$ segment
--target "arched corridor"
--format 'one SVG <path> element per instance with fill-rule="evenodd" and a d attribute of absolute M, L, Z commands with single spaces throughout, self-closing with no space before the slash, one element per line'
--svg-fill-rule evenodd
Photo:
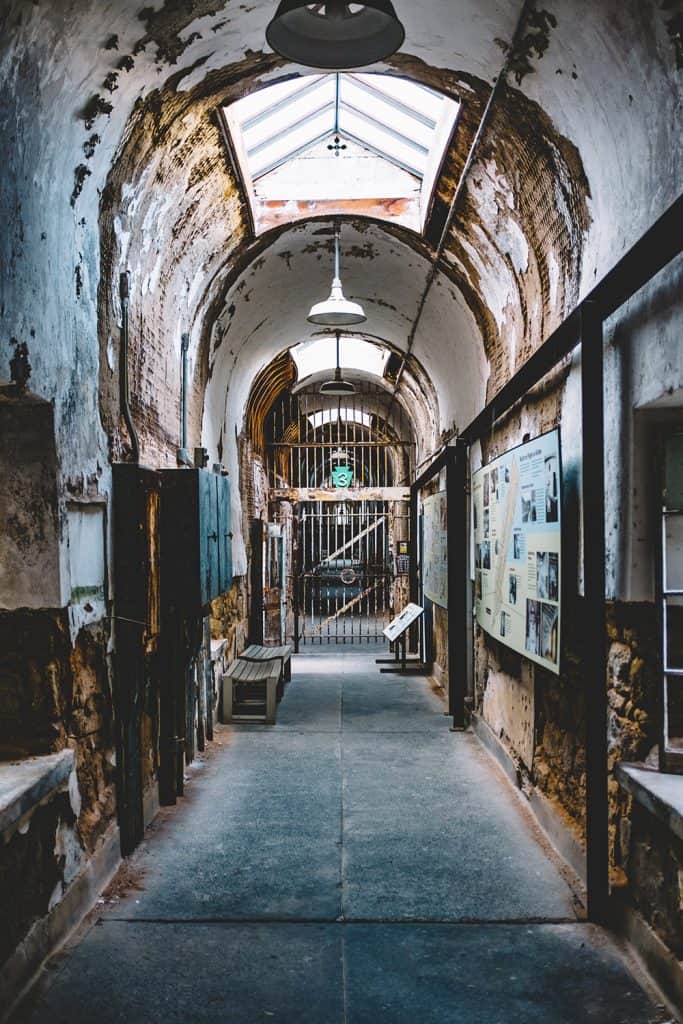
<path fill-rule="evenodd" d="M 367 4 L 208 0 L 5 1 L 0 7 L 0 120 L 6 155 L 0 175 L 0 705 L 0 1020 L 193 1019 L 357 1021 L 671 1021 L 683 1005 L 683 346 L 681 342 L 681 14 L 676 0 L 368 0 Z"/>

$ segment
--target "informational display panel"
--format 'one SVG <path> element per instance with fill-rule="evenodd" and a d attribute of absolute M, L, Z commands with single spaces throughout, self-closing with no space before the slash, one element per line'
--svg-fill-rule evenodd
<path fill-rule="evenodd" d="M 447 509 L 445 492 L 440 492 L 425 499 L 423 503 L 424 514 L 423 521 L 423 555 L 422 578 L 424 595 L 443 608 L 448 608 L 447 579 Z"/>
<path fill-rule="evenodd" d="M 392 643 L 398 639 L 423 613 L 424 609 L 420 606 L 413 603 L 408 603 L 398 616 L 393 619 L 390 623 L 383 631 L 384 636 Z"/>
<path fill-rule="evenodd" d="M 561 468 L 558 430 L 554 430 L 506 453 L 475 473 L 472 478 L 475 561 L 475 604 L 477 621 L 486 632 L 521 654 L 559 674 L 560 665 L 561 525 Z"/>

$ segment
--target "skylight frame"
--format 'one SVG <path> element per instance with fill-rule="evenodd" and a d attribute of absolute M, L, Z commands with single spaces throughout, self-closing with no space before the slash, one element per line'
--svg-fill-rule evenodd
<path fill-rule="evenodd" d="M 305 146 L 310 146 L 335 133 L 347 136 L 381 157 L 419 178 L 423 176 L 423 169 L 415 163 L 401 158 L 372 139 L 371 134 L 343 128 L 344 114 L 348 114 L 383 132 L 403 146 L 420 154 L 426 164 L 430 148 L 403 131 L 397 130 L 389 121 L 366 112 L 344 96 L 349 87 L 363 91 L 390 110 L 394 110 L 432 132 L 436 131 L 438 118 L 431 117 L 392 94 L 390 89 L 378 87 L 369 78 L 392 78 L 396 76 L 365 75 L 343 72 L 311 76 L 313 80 L 279 98 L 270 106 L 264 106 L 243 120 L 237 119 L 244 138 L 247 159 L 251 161 L 278 139 L 327 113 L 331 115 L 328 131 L 311 135 Z M 336 80 L 335 98 L 326 101 L 306 114 L 302 119 L 290 121 L 253 146 L 249 145 L 248 132 L 270 119 L 277 118 L 302 99 L 324 89 Z M 255 182 L 292 159 L 302 151 L 302 145 L 297 145 L 266 164 L 258 164 L 252 172 L 252 181 Z M 440 112 L 443 101 L 443 96 L 415 83 L 410 83 L 411 87 L 433 97 Z"/>
<path fill-rule="evenodd" d="M 269 184 L 259 184 L 270 175 L 317 148 L 317 161 L 325 160 L 321 144 L 329 139 L 328 149 L 332 150 L 337 137 L 350 143 L 408 176 L 389 197 L 416 204 L 397 208 L 402 212 L 386 217 L 422 231 L 432 202 L 434 186 L 459 119 L 460 101 L 402 76 L 362 72 L 315 73 L 271 84 L 223 109 L 222 114 L 233 144 L 228 147 L 235 153 L 250 203 L 257 234 L 286 217 L 283 204 L 291 200 L 279 190 L 276 176 L 274 204 L 269 206 Z M 336 192 L 310 200 L 318 206 L 334 206 L 347 201 L 372 201 L 369 196 L 355 196 L 350 176 L 348 192 L 338 174 L 334 175 Z M 307 198 L 295 184 L 291 202 L 308 202 Z M 324 162 L 319 165 L 320 180 L 326 179 Z M 266 101 L 270 89 L 276 93 L 271 104 Z M 240 105 L 247 103 L 246 114 L 240 114 Z M 278 214 L 275 203 L 280 203 L 284 215 Z M 382 202 L 382 193 L 375 198 L 378 204 Z"/>
<path fill-rule="evenodd" d="M 355 424 L 370 429 L 372 425 L 372 414 L 354 407 L 341 405 L 342 398 L 339 403 L 305 414 L 313 430 L 319 430 L 320 428 L 339 421 Z"/>
<path fill-rule="evenodd" d="M 357 335 L 342 333 L 340 338 L 339 359 L 341 370 L 360 370 L 382 380 L 391 353 L 387 347 Z M 290 353 L 297 370 L 297 380 L 301 382 L 320 373 L 334 370 L 336 365 L 336 348 L 333 335 L 322 335 L 305 340 L 292 347 Z"/>

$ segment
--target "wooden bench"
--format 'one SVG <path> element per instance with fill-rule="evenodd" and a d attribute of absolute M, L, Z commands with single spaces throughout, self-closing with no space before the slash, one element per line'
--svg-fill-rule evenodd
<path fill-rule="evenodd" d="M 260 663 L 278 660 L 281 668 L 281 677 L 278 689 L 278 701 L 282 698 L 285 684 L 291 681 L 291 657 L 293 649 L 291 645 L 268 647 L 261 645 L 251 644 L 237 657 L 247 662 Z"/>
<path fill-rule="evenodd" d="M 227 723 L 234 721 L 259 721 L 274 725 L 276 719 L 277 691 L 282 675 L 282 663 L 278 660 L 249 660 L 237 658 L 229 667 L 223 676 L 223 721 Z"/>

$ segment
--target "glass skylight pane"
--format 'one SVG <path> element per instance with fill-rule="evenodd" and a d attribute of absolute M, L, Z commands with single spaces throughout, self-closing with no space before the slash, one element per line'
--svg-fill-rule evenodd
<path fill-rule="evenodd" d="M 438 120 L 443 99 L 441 95 L 429 89 L 409 80 L 390 75 L 358 74 L 350 77 L 356 77 L 370 86 L 387 94 L 435 121 Z"/>
<path fill-rule="evenodd" d="M 301 149 L 329 132 L 329 111 L 324 111 L 315 117 L 309 118 L 296 127 L 277 138 L 273 139 L 255 154 L 250 154 L 250 163 L 253 179 L 257 177 L 271 167 L 287 159 Z"/>
<path fill-rule="evenodd" d="M 260 113 L 307 87 L 313 81 L 318 80 L 328 76 L 316 75 L 314 76 L 303 76 L 262 88 L 240 99 L 233 105 L 237 111 L 240 124 L 243 125 Z"/>
<path fill-rule="evenodd" d="M 315 429 L 340 419 L 347 422 L 354 422 L 367 427 L 371 427 L 371 416 L 356 409 L 344 407 L 321 410 L 321 411 L 311 414 L 307 417 L 311 426 Z"/>
<path fill-rule="evenodd" d="M 341 336 L 340 341 L 340 366 L 346 369 L 358 369 L 382 377 L 389 355 L 389 350 L 360 338 Z M 310 375 L 335 368 L 336 362 L 336 348 L 335 339 L 330 336 L 310 340 L 299 344 L 290 349 L 290 353 L 296 365 L 298 379 L 302 380 Z"/>
<path fill-rule="evenodd" d="M 257 233 L 298 214 L 295 207 L 287 208 L 284 204 L 308 202 L 322 215 L 327 204 L 330 213 L 338 213 L 339 204 L 350 200 L 360 205 L 367 201 L 371 216 L 385 216 L 374 208 L 386 198 L 402 200 L 386 217 L 419 231 L 430 209 L 430 197 L 460 109 L 458 103 L 415 82 L 392 75 L 347 72 L 305 75 L 266 87 L 230 105 L 225 112 L 253 212 Z M 338 153 L 327 152 L 334 133 L 337 86 L 339 90 L 339 129 L 343 145 Z"/>
<path fill-rule="evenodd" d="M 340 112 L 340 126 L 342 133 L 347 132 L 359 141 L 368 145 L 417 175 L 422 176 L 426 161 L 426 155 L 405 142 L 399 140 L 389 132 L 369 122 L 360 116 L 345 108 Z"/>
<path fill-rule="evenodd" d="M 354 84 L 352 80 L 344 83 L 341 90 L 342 103 L 346 103 L 383 124 L 421 145 L 424 149 L 428 149 L 434 133 L 432 129 L 419 120 L 403 112 L 401 108 L 395 107 L 375 94 L 369 92 Z"/>
<path fill-rule="evenodd" d="M 328 78 L 320 83 L 316 88 L 308 90 L 283 107 L 278 107 L 273 113 L 269 112 L 252 126 L 244 130 L 243 134 L 247 148 L 250 151 L 269 137 L 279 133 L 288 126 L 297 127 L 313 114 L 325 106 L 329 107 L 328 123 L 330 133 L 334 126 L 334 113 L 335 91 L 334 81 Z"/>

